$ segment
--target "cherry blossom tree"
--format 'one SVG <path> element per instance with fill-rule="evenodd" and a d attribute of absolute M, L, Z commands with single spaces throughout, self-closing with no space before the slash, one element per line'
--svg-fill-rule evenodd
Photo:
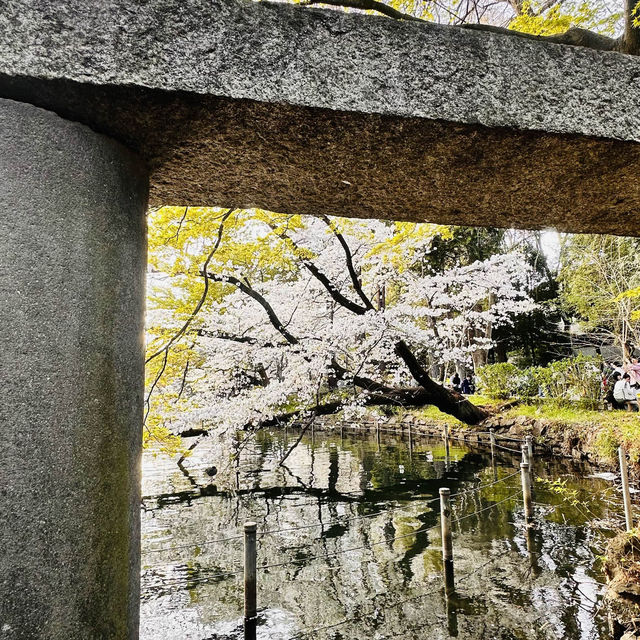
<path fill-rule="evenodd" d="M 245 429 L 342 411 L 358 415 L 371 406 L 417 407 L 431 404 L 469 424 L 479 423 L 488 414 L 461 395 L 436 382 L 429 373 L 450 365 L 472 369 L 475 355 L 492 347 L 489 328 L 510 324 L 515 316 L 534 308 L 528 293 L 532 273 L 522 255 L 513 252 L 433 274 L 427 260 L 434 238 L 451 234 L 449 228 L 437 225 L 291 216 L 259 211 L 206 211 L 192 214 L 163 208 L 153 226 L 163 230 L 152 242 L 152 279 L 158 283 L 150 304 L 148 405 L 157 427 L 170 416 L 173 430 L 194 434 L 193 423 Z"/>

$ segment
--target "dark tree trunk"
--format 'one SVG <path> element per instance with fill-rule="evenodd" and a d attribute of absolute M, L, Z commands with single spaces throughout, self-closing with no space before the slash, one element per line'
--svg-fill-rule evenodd
<path fill-rule="evenodd" d="M 621 52 L 634 55 L 640 55 L 640 26 L 634 26 L 635 19 L 640 20 L 640 5 L 638 5 L 638 0 L 625 0 L 625 31 L 621 41 Z"/>
<path fill-rule="evenodd" d="M 472 404 L 462 394 L 449 390 L 433 381 L 425 371 L 404 341 L 399 341 L 395 347 L 396 354 L 404 361 L 413 377 L 422 387 L 426 393 L 427 400 L 424 404 L 431 404 L 435 406 L 441 411 L 451 415 L 467 424 L 474 425 L 487 418 L 489 414 L 483 409 Z"/>

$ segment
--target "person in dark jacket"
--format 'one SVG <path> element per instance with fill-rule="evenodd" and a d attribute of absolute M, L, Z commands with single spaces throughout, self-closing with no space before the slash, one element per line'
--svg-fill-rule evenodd
<path fill-rule="evenodd" d="M 605 401 L 610 404 L 612 408 L 620 410 L 625 408 L 623 403 L 619 403 L 614 397 L 613 393 L 615 385 L 621 378 L 621 373 L 618 371 L 614 371 L 614 372 L 609 379 L 606 389 L 605 394 Z"/>
<path fill-rule="evenodd" d="M 467 395 L 471 394 L 472 393 L 471 389 L 471 385 L 470 382 L 466 376 L 462 381 L 461 384 L 461 393 Z"/>

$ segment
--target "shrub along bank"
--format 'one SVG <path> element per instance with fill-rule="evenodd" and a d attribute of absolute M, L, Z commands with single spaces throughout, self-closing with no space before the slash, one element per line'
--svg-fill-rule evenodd
<path fill-rule="evenodd" d="M 564 403 L 568 406 L 590 409 L 599 409 L 603 403 L 602 382 L 602 362 L 600 358 L 579 355 L 575 357 L 556 361 L 545 367 L 537 366 L 522 369 L 511 363 L 498 363 L 481 367 L 477 373 L 478 389 L 489 398 L 498 399 L 517 398 L 525 402 L 540 398 L 552 399 L 559 403 Z"/>

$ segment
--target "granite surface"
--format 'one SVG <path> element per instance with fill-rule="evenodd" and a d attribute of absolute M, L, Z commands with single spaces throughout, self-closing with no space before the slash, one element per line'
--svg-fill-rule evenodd
<path fill-rule="evenodd" d="M 0 390 L 0 640 L 47 640 L 132 639 L 138 636 L 140 467 L 143 378 L 143 323 L 147 176 L 141 161 L 122 146 L 87 128 L 32 106 L 0 99 L 0 239 Z"/>
<path fill-rule="evenodd" d="M 539 42 L 518 37 L 281 4 L 230 0 L 92 0 L 82 3 L 55 3 L 48 0 L 4 0 L 0 18 L 0 96 L 33 103 L 107 134 L 143 156 L 151 170 L 151 204 L 258 207 L 289 213 L 375 217 L 476 225 L 533 228 L 551 227 L 578 232 L 639 233 L 640 187 L 640 58 Z"/>

